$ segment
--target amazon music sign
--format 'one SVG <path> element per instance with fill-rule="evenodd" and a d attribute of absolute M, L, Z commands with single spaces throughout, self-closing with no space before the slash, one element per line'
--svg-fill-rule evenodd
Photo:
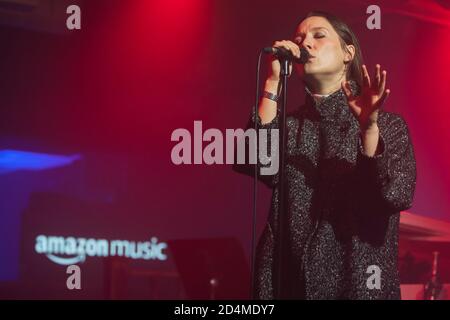
<path fill-rule="evenodd" d="M 157 298 L 175 298 L 180 285 L 168 240 L 172 238 L 171 230 L 160 225 L 159 213 L 120 205 L 103 201 L 81 199 L 76 197 L 50 192 L 32 193 L 28 207 L 23 213 L 21 233 L 20 278 L 22 286 L 21 290 L 25 298 L 65 299 L 142 298 L 149 298 L 150 291 L 155 290 Z M 69 265 L 77 265 L 81 271 L 81 290 L 68 290 L 66 284 L 68 275 L 66 271 Z M 159 275 L 174 274 L 170 279 Z"/>
<path fill-rule="evenodd" d="M 76 237 L 68 237 L 40 235 L 36 237 L 35 250 L 36 253 L 45 255 L 51 261 L 60 265 L 69 265 L 83 263 L 87 257 L 104 257 L 115 256 L 138 260 L 159 260 L 163 261 L 167 259 L 165 251 L 167 244 L 163 242 L 158 242 L 157 237 L 152 237 L 150 241 L 141 242 L 126 240 L 112 240 Z"/>

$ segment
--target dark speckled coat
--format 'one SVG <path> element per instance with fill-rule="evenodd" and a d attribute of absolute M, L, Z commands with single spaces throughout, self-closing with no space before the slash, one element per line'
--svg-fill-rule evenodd
<path fill-rule="evenodd" d="M 287 147 L 286 182 L 289 249 L 288 278 L 289 298 L 298 299 L 400 299 L 400 294 L 397 264 L 399 213 L 411 207 L 416 183 L 416 170 L 414 153 L 407 125 L 400 115 L 380 110 L 378 121 L 380 133 L 379 148 L 375 157 L 363 155 L 358 122 L 351 113 L 343 91 L 339 90 L 318 103 L 307 93 L 305 105 L 287 117 L 288 138 Z M 272 203 L 268 220 L 256 248 L 255 296 L 260 299 L 276 299 L 273 288 L 274 250 L 277 237 L 278 197 L 278 175 L 258 177 L 273 189 Z M 368 288 L 367 281 L 371 274 L 367 272 L 369 267 L 375 265 L 380 269 L 381 288 Z M 254 166 L 235 165 L 234 170 L 252 175 Z M 260 127 L 270 129 L 278 128 L 278 114 L 272 122 L 262 125 L 258 116 Z M 357 85 L 352 82 L 353 93 L 358 94 Z M 247 127 L 253 127 L 254 113 Z"/>

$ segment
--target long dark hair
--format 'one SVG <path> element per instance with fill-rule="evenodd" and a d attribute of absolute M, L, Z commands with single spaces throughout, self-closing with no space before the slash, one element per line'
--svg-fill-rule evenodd
<path fill-rule="evenodd" d="M 354 80 L 361 88 L 363 79 L 362 78 L 362 70 L 363 58 L 361 49 L 357 38 L 354 33 L 344 21 L 337 17 L 333 15 L 326 12 L 320 11 L 312 11 L 307 14 L 302 20 L 302 21 L 310 17 L 316 16 L 325 18 L 332 26 L 336 32 L 339 36 L 342 47 L 348 53 L 347 45 L 353 45 L 355 48 L 355 53 L 353 58 L 347 66 L 346 76 L 347 80 Z"/>

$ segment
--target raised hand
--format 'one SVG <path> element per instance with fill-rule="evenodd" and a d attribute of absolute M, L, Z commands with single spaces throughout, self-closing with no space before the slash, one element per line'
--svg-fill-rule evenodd
<path fill-rule="evenodd" d="M 381 67 L 378 63 L 375 69 L 375 77 L 374 81 L 371 80 L 365 65 L 362 65 L 363 85 L 359 96 L 354 96 L 351 91 L 348 81 L 342 81 L 342 88 L 347 98 L 348 104 L 352 113 L 358 121 L 362 132 L 369 130 L 373 128 L 377 128 L 378 112 L 386 99 L 390 95 L 390 90 L 385 88 L 386 86 L 386 80 L 387 72 L 384 70 L 380 73 Z"/>

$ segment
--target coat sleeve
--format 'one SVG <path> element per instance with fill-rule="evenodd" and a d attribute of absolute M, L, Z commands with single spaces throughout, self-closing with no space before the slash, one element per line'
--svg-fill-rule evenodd
<path fill-rule="evenodd" d="M 407 124 L 401 116 L 395 114 L 391 114 L 383 126 L 380 125 L 379 152 L 374 157 L 365 156 L 361 138 L 358 139 L 357 168 L 359 182 L 360 194 L 365 205 L 375 207 L 381 207 L 391 212 L 397 212 L 409 209 L 412 206 L 416 182 L 416 164 L 413 146 Z"/>
<path fill-rule="evenodd" d="M 246 137 L 237 137 L 237 144 L 235 142 L 233 170 L 253 177 L 255 176 L 255 164 L 257 167 L 258 179 L 267 185 L 268 187 L 273 188 L 278 182 L 278 169 L 274 170 L 276 167 L 275 163 L 279 164 L 279 148 L 278 150 L 279 142 L 278 132 L 279 126 L 279 110 L 272 122 L 262 124 L 258 114 L 252 107 L 252 111 L 246 127 L 246 132 L 254 131 L 255 121 L 257 121 L 259 134 L 254 135 L 260 137 L 252 141 Z M 245 148 L 245 162 L 240 164 L 237 158 L 238 151 L 237 149 L 241 142 Z M 249 159 L 249 152 L 255 152 L 256 149 L 257 161 L 251 162 Z M 268 172 L 264 172 L 263 168 L 273 168 Z M 263 143 L 265 147 L 262 151 L 260 147 Z M 276 156 L 278 160 L 274 161 Z M 264 136 L 264 139 L 259 139 Z M 276 141 L 271 140 L 276 139 Z"/>

